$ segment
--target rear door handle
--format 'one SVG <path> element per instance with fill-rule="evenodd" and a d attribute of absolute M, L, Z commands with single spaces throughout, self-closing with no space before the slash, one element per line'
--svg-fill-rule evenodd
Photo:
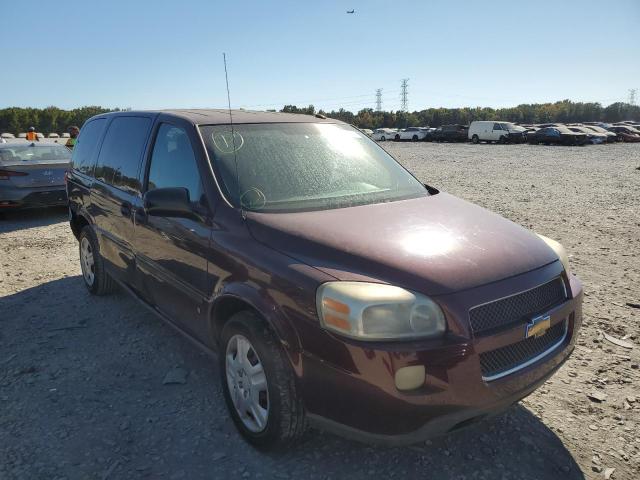
<path fill-rule="evenodd" d="M 133 214 L 134 222 L 137 225 L 146 223 L 147 219 L 147 214 L 144 208 L 145 207 L 139 207 L 135 209 Z"/>

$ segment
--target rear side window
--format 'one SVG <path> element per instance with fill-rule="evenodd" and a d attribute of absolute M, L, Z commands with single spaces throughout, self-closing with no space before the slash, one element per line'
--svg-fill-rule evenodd
<path fill-rule="evenodd" d="M 95 161 L 94 157 L 98 143 L 102 135 L 106 123 L 104 118 L 100 118 L 88 122 L 82 129 L 73 150 L 72 161 L 74 168 L 82 173 L 90 175 L 93 169 Z"/>
<path fill-rule="evenodd" d="M 202 184 L 194 153 L 188 135 L 184 129 L 167 124 L 162 124 L 159 128 L 152 154 L 151 163 L 149 168 L 148 189 L 182 187 L 188 189 L 190 201 L 195 203 L 204 202 Z"/>
<path fill-rule="evenodd" d="M 151 119 L 144 117 L 116 117 L 110 125 L 101 148 L 96 167 L 95 177 L 104 182 L 133 193 L 140 193 L 141 186 L 138 176 L 139 167 L 151 124 Z"/>

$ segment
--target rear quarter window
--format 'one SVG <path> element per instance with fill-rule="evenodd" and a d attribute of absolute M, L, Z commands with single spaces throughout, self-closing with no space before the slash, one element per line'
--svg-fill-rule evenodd
<path fill-rule="evenodd" d="M 98 143 L 102 135 L 106 122 L 104 118 L 88 121 L 82 129 L 79 136 L 73 151 L 72 158 L 73 167 L 82 173 L 91 175 L 95 162 L 95 154 Z"/>
<path fill-rule="evenodd" d="M 97 179 L 122 189 L 137 193 L 141 191 L 141 183 L 139 179 L 139 168 L 151 125 L 151 119 L 146 117 L 122 116 L 114 119 L 110 124 L 101 148 L 96 167 L 95 175 Z"/>

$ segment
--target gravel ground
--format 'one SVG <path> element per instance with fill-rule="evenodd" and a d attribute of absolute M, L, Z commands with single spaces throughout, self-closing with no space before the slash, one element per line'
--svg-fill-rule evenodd
<path fill-rule="evenodd" d="M 577 148 L 491 145 L 386 143 L 386 147 L 424 182 L 489 208 L 536 231 L 561 241 L 571 254 L 572 267 L 585 283 L 585 319 L 576 351 L 560 372 L 530 397 L 498 417 L 456 434 L 410 447 L 390 449 L 374 448 L 313 431 L 298 446 L 278 454 L 262 454 L 248 447 L 235 432 L 224 406 L 215 363 L 123 293 L 104 298 L 90 297 L 81 281 L 76 242 L 68 227 L 64 210 L 7 214 L 0 223 L 0 479 L 151 479 L 280 478 L 329 479 L 389 478 L 640 479 L 640 333 L 640 170 L 640 145 L 608 145 Z M 178 368 L 188 374 L 184 384 L 163 385 L 166 374 Z M 629 349 L 610 342 L 604 334 L 629 342 Z"/>

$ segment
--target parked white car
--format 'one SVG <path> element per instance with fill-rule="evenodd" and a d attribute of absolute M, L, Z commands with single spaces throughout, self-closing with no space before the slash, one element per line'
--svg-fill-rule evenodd
<path fill-rule="evenodd" d="M 489 143 L 493 142 L 506 143 L 520 143 L 526 140 L 526 129 L 508 122 L 496 121 L 472 121 L 468 131 L 468 139 L 477 144 L 482 141 Z"/>
<path fill-rule="evenodd" d="M 383 141 L 390 140 L 394 139 L 397 132 L 395 129 L 385 128 L 375 129 L 371 138 L 377 141 Z"/>
<path fill-rule="evenodd" d="M 396 141 L 405 140 L 410 140 L 415 141 L 422 140 L 426 137 L 427 133 L 422 129 L 418 127 L 409 127 L 404 129 L 400 130 L 395 134 L 394 138 Z"/>

